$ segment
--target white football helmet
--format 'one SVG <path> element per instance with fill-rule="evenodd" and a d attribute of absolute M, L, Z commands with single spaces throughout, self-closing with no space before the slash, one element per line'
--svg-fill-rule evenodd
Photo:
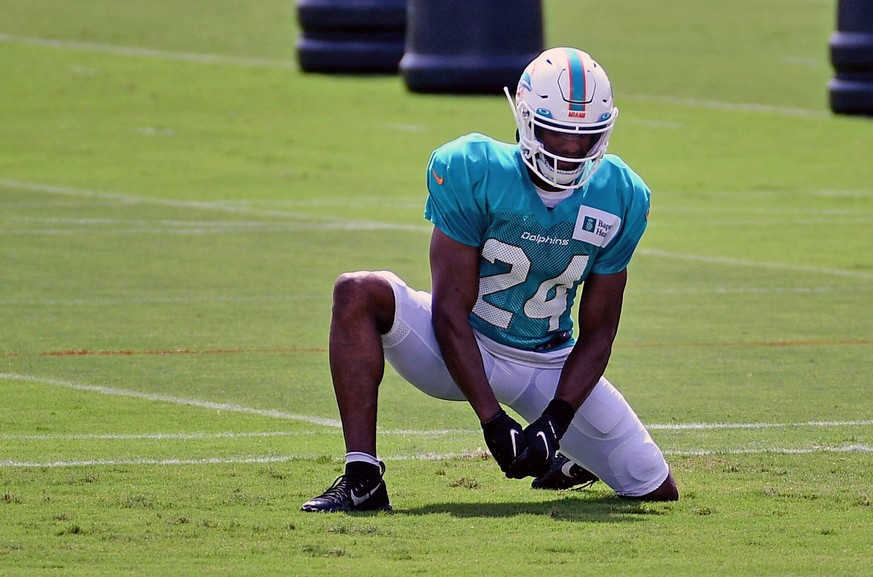
<path fill-rule="evenodd" d="M 519 81 L 514 102 L 507 88 L 503 88 L 517 123 L 519 145 L 524 162 L 533 172 L 548 184 L 559 189 L 572 189 L 582 186 L 592 175 L 605 153 L 618 111 L 613 105 L 613 95 L 609 79 L 601 66 L 586 53 L 574 48 L 560 47 L 544 51 L 526 67 Z M 547 151 L 538 135 L 542 129 L 568 134 L 593 135 L 596 139 L 584 157 L 564 157 Z M 559 162 L 576 164 L 572 169 L 559 170 Z"/>

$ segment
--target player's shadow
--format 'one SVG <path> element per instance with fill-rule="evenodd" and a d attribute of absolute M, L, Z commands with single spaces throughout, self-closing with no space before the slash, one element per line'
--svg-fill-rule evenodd
<path fill-rule="evenodd" d="M 570 496 L 539 502 L 513 502 L 493 503 L 449 502 L 435 503 L 407 509 L 403 508 L 395 509 L 394 514 L 419 516 L 437 514 L 447 514 L 453 517 L 464 518 L 486 517 L 505 518 L 520 515 L 538 515 L 550 517 L 557 521 L 595 523 L 640 522 L 652 517 L 666 514 L 671 505 L 644 502 L 615 496 L 589 497 Z"/>

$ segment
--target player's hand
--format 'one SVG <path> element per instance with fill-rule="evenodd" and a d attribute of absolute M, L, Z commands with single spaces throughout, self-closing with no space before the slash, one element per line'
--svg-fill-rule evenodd
<path fill-rule="evenodd" d="M 549 469 L 553 459 L 559 447 L 559 440 L 563 433 L 558 428 L 552 417 L 544 414 L 523 430 L 527 447 L 512 464 L 506 473 L 508 477 L 520 479 L 529 476 L 537 477 L 546 473 Z"/>
<path fill-rule="evenodd" d="M 502 409 L 498 414 L 482 424 L 484 437 L 489 450 L 503 472 L 508 475 L 509 469 L 526 447 L 525 436 L 521 426 Z"/>
<path fill-rule="evenodd" d="M 545 409 L 540 417 L 529 425 L 524 431 L 526 447 L 506 473 L 508 477 L 520 479 L 529 476 L 539 477 L 548 471 L 559 447 L 559 443 L 570 424 L 576 412 L 568 403 L 560 399 L 553 399 Z"/>

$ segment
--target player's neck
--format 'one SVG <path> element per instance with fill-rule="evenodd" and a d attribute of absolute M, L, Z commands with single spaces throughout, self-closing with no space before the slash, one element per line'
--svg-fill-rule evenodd
<path fill-rule="evenodd" d="M 557 194 L 566 194 L 568 197 L 576 188 L 567 189 L 554 186 L 548 183 L 541 177 L 528 167 L 527 168 L 529 177 L 537 190 L 548 195 Z"/>
<path fill-rule="evenodd" d="M 540 199 L 547 208 L 551 210 L 552 209 L 566 199 L 573 195 L 575 191 L 574 189 L 560 189 L 556 191 L 549 191 L 542 189 L 539 185 L 535 183 L 534 186 Z"/>
<path fill-rule="evenodd" d="M 535 189 L 540 199 L 546 207 L 550 210 L 574 194 L 577 189 L 568 189 L 560 188 L 548 185 L 543 179 L 538 176 L 529 169 L 529 174 Z"/>

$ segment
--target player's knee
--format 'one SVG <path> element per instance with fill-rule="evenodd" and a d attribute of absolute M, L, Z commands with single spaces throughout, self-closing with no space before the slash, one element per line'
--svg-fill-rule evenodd
<path fill-rule="evenodd" d="M 659 488 L 651 486 L 663 479 L 666 472 L 669 479 L 669 468 L 661 451 L 645 432 L 641 430 L 640 434 L 643 438 L 638 437 L 622 444 L 609 455 L 609 463 L 623 489 L 620 492 L 628 496 L 643 497 Z"/>
<path fill-rule="evenodd" d="M 335 308 L 368 308 L 373 302 L 378 300 L 379 285 L 387 284 L 384 279 L 368 271 L 342 273 L 334 282 L 333 299 Z"/>
<path fill-rule="evenodd" d="M 388 330 L 393 322 L 394 308 L 394 298 L 393 289 L 387 279 L 374 272 L 366 271 L 344 272 L 335 281 L 333 291 L 333 318 L 342 322 L 360 322 L 361 319 L 374 318 L 383 333 Z"/>
<path fill-rule="evenodd" d="M 668 474 L 667 478 L 664 481 L 657 489 L 640 497 L 641 500 L 660 501 L 675 501 L 679 499 L 679 492 L 672 474 Z"/>

